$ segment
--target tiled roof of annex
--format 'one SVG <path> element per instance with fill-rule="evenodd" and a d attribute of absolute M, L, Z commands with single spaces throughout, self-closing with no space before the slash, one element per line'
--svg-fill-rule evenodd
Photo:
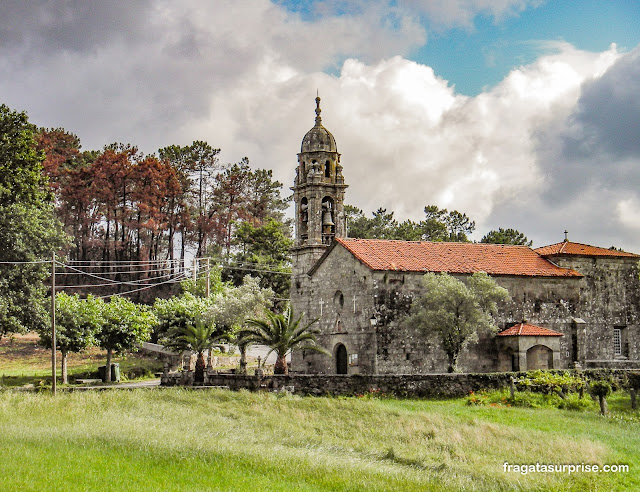
<path fill-rule="evenodd" d="M 497 336 L 564 336 L 563 334 L 549 329 L 533 325 L 523 323 L 519 323 L 498 333 Z"/>
<path fill-rule="evenodd" d="M 536 252 L 542 256 L 557 256 L 561 255 L 576 256 L 582 256 L 615 257 L 640 258 L 640 255 L 626 252 L 597 247 L 568 241 L 565 241 L 555 244 L 535 249 Z"/>
<path fill-rule="evenodd" d="M 583 277 L 578 271 L 559 267 L 542 257 L 529 247 L 524 246 L 472 243 L 422 242 L 389 240 L 336 238 L 335 242 L 341 245 L 354 255 L 361 262 L 373 270 L 382 271 L 441 272 L 467 274 L 482 272 L 492 275 L 558 277 Z"/>

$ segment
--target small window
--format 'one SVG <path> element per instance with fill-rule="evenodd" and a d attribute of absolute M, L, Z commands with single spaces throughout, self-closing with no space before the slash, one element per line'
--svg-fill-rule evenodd
<path fill-rule="evenodd" d="M 328 161 L 326 161 L 325 166 L 325 177 L 329 178 L 331 175 L 331 169 L 330 162 Z"/>
<path fill-rule="evenodd" d="M 619 328 L 614 328 L 613 333 L 614 351 L 614 355 L 621 355 L 623 354 L 622 349 L 622 330 Z"/>
<path fill-rule="evenodd" d="M 537 315 L 538 314 L 541 312 L 542 308 L 542 303 L 540 300 L 536 300 L 534 306 L 534 311 Z"/>
<path fill-rule="evenodd" d="M 334 297 L 334 305 L 340 308 L 344 307 L 344 296 L 342 292 L 338 290 L 335 294 Z"/>

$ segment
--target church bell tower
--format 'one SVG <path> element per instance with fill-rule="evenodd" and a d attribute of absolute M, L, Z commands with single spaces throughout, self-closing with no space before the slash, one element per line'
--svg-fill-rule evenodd
<path fill-rule="evenodd" d="M 320 97 L 316 97 L 315 124 L 304 136 L 299 154 L 295 180 L 292 188 L 295 205 L 295 244 L 293 250 L 293 272 L 294 278 L 298 275 L 307 273 L 336 237 L 346 237 L 344 205 L 344 194 L 347 187 L 344 183 L 340 158 L 333 135 L 323 126 L 321 120 Z"/>

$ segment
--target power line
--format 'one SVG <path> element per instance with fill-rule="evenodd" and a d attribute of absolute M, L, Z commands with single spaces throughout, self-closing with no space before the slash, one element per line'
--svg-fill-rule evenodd
<path fill-rule="evenodd" d="M 172 273 L 160 276 L 152 277 L 135 281 L 118 281 L 107 278 L 87 272 L 83 272 L 82 270 L 69 266 L 65 267 L 77 272 L 80 274 L 106 282 L 112 285 L 140 285 L 140 283 L 156 279 L 164 278 L 180 274 Z"/>
<path fill-rule="evenodd" d="M 1 266 L 2 265 L 20 265 L 39 264 L 51 264 L 53 260 L 37 260 L 35 261 L 0 261 Z"/>
<path fill-rule="evenodd" d="M 145 290 L 162 285 L 172 283 L 177 283 L 187 277 L 185 275 L 183 279 L 171 279 L 167 281 L 145 286 L 137 289 L 130 290 L 125 292 L 117 293 L 112 294 L 98 297 L 103 299 L 109 297 L 117 296 L 121 296 L 141 291 Z"/>
<path fill-rule="evenodd" d="M 161 268 L 145 270 L 125 270 L 105 272 L 98 272 L 102 275 L 109 275 L 128 274 L 149 273 L 160 272 L 164 272 L 173 268 L 171 267 L 164 267 L 166 268 Z M 76 275 L 79 273 L 69 272 L 56 272 L 56 275 Z M 63 268 L 67 269 L 75 268 L 74 267 L 64 265 Z M 89 268 L 87 267 L 80 267 L 83 268 Z M 106 268 L 104 267 L 98 267 L 101 268 Z M 78 271 L 76 268 L 76 272 Z"/>

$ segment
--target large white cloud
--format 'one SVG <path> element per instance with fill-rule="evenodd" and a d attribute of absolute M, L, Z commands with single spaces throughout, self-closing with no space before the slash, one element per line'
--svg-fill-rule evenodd
<path fill-rule="evenodd" d="M 426 15 L 443 25 L 466 25 L 479 13 L 500 16 L 516 14 L 532 2 L 516 1 L 400 2 L 351 2 L 343 15 L 319 15 L 309 19 L 265 0 L 205 2 L 195 1 L 136 3 L 120 10 L 111 3 L 65 3 L 64 16 L 55 16 L 49 3 L 31 7 L 31 12 L 0 8 L 0 70 L 0 99 L 12 107 L 27 110 L 35 124 L 64 127 L 79 134 L 85 147 L 96 148 L 113 141 L 132 142 L 148 153 L 166 145 L 202 139 L 222 149 L 221 159 L 230 163 L 247 155 L 255 166 L 271 168 L 287 188 L 292 182 L 301 139 L 313 123 L 315 89 L 322 95 L 323 122 L 336 137 L 348 184 L 347 201 L 369 211 L 381 206 L 396 211 L 397 217 L 420 219 L 426 204 L 462 210 L 477 220 L 479 233 L 501 226 L 519 228 L 539 245 L 561 239 L 564 228 L 570 229 L 572 239 L 640 251 L 638 228 L 628 227 L 637 216 L 634 207 L 640 203 L 638 129 L 639 51 L 621 54 L 613 47 L 602 53 L 583 52 L 557 42 L 538 47 L 547 53 L 532 64 L 515 69 L 499 84 L 475 97 L 463 96 L 429 67 L 404 58 L 411 48 L 424 43 L 427 34 L 415 16 Z M 12 28 L 21 16 L 29 19 L 29 29 L 19 32 Z M 338 3 L 322 2 L 316 6 L 332 13 Z"/>

